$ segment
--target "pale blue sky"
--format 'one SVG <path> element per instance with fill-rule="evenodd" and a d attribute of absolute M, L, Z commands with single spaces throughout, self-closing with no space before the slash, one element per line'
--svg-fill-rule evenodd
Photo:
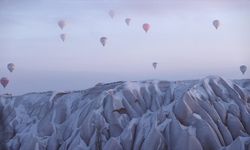
<path fill-rule="evenodd" d="M 231 79 L 250 78 L 250 73 L 249 69 L 243 76 L 239 70 L 240 65 L 245 64 L 250 70 L 250 1 L 244 1 L 147 1 L 143 0 L 131 1 L 79 1 L 69 0 L 61 1 L 57 0 L 51 1 L 16 1 L 2 0 L 0 4 L 0 52 L 1 56 L 0 63 L 0 77 L 7 77 L 10 81 L 6 88 L 0 87 L 0 93 L 24 94 L 30 92 L 40 92 L 52 90 L 80 90 L 89 88 L 100 82 L 113 82 L 123 80 L 138 80 L 155 79 L 170 80 L 201 79 L 209 75 L 217 75 Z M 63 32 L 57 24 L 59 20 L 65 20 L 67 24 Z M 7 63 L 14 63 L 16 67 L 12 74 L 7 69 Z M 142 28 L 143 23 L 148 23 L 152 26 L 146 34 Z M 99 39 L 104 36 L 108 38 L 107 46 L 103 47 Z M 212 22 L 217 19 L 222 23 L 216 31 Z M 113 20 L 109 15 L 108 12 L 113 9 L 117 12 Z M 60 38 L 62 32 L 68 36 L 64 43 Z M 125 18 L 131 18 L 132 23 L 128 27 L 125 22 Z M 156 70 L 151 66 L 155 60 L 159 64 Z"/>

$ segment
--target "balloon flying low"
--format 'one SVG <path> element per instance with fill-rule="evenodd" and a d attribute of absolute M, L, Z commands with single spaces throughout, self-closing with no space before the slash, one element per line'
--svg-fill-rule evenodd
<path fill-rule="evenodd" d="M 15 68 L 15 64 L 11 63 L 10 62 L 7 66 L 8 70 L 12 73 Z"/>
<path fill-rule="evenodd" d="M 219 20 L 215 20 L 214 19 L 213 24 L 216 29 L 218 29 L 218 28 L 220 25 L 220 21 Z"/>
<path fill-rule="evenodd" d="M 110 10 L 109 13 L 109 15 L 111 16 L 112 20 L 115 15 L 115 11 L 114 10 Z"/>
<path fill-rule="evenodd" d="M 159 63 L 155 62 L 152 64 L 155 69 L 157 68 L 158 64 Z"/>
<path fill-rule="evenodd" d="M 100 40 L 101 44 L 102 42 L 103 48 L 107 42 L 107 38 L 105 37 L 101 37 Z"/>
<path fill-rule="evenodd" d="M 9 79 L 5 77 L 1 78 L 1 83 L 4 88 L 6 87 L 9 82 Z"/>
<path fill-rule="evenodd" d="M 247 68 L 245 65 L 241 65 L 243 66 L 240 66 L 240 69 L 243 74 L 246 72 Z"/>
<path fill-rule="evenodd" d="M 131 19 L 129 18 L 128 17 L 125 21 L 128 26 L 129 26 L 130 22 L 131 24 Z"/>
<path fill-rule="evenodd" d="M 148 29 L 149 31 L 150 25 L 148 23 L 144 23 L 146 24 L 142 24 L 144 25 L 142 26 L 146 33 L 147 33 Z"/>
<path fill-rule="evenodd" d="M 64 43 L 64 41 L 67 37 L 67 35 L 65 34 L 61 34 L 60 37 L 63 41 Z"/>
<path fill-rule="evenodd" d="M 60 20 L 58 23 L 59 27 L 63 30 L 63 29 L 66 25 L 66 22 L 64 20 Z"/>

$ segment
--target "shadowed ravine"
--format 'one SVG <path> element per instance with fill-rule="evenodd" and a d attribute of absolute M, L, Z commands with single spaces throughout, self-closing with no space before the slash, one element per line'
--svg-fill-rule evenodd
<path fill-rule="evenodd" d="M 118 82 L 107 84 L 98 84 L 94 87 L 83 91 L 30 93 L 19 96 L 0 96 L 0 143 L 1 150 L 59 150 L 152 150 L 164 150 L 162 149 L 174 150 L 250 150 L 250 79 L 234 80 L 227 80 L 217 76 L 210 76 L 200 80 L 171 81 L 151 80 L 136 82 Z"/>

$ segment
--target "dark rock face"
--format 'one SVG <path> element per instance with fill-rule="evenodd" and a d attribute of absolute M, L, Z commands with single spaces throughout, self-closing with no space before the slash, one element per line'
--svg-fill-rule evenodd
<path fill-rule="evenodd" d="M 94 87 L 83 91 L 31 93 L 20 96 L 0 96 L 0 150 L 66 150 L 163 150 L 167 149 L 174 150 L 250 150 L 250 79 L 238 80 L 227 80 L 217 76 L 210 76 L 200 80 L 191 80 L 170 82 L 168 81 L 150 80 L 141 82 L 118 82 L 107 84 L 99 84 Z"/>

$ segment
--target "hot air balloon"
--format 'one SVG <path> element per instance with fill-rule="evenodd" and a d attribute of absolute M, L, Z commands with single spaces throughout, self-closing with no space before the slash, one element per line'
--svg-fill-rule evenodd
<path fill-rule="evenodd" d="M 146 33 L 147 33 L 148 29 L 149 31 L 150 25 L 148 23 L 144 23 L 146 24 L 142 24 L 144 25 L 142 26 Z"/>
<path fill-rule="evenodd" d="M 107 42 L 107 38 L 105 37 L 101 37 L 100 40 L 101 44 L 102 42 L 103 48 Z"/>
<path fill-rule="evenodd" d="M 129 26 L 130 22 L 131 24 L 131 19 L 129 18 L 128 17 L 125 21 L 128 26 Z"/>
<path fill-rule="evenodd" d="M 112 20 L 115 15 L 115 11 L 114 10 L 110 10 L 109 13 L 109 15 L 111 16 Z"/>
<path fill-rule="evenodd" d="M 11 63 L 10 62 L 7 66 L 8 70 L 12 73 L 12 72 L 15 68 L 15 64 Z"/>
<path fill-rule="evenodd" d="M 214 19 L 213 24 L 216 29 L 218 29 L 218 28 L 220 25 L 220 21 L 219 20 L 215 20 Z"/>
<path fill-rule="evenodd" d="M 64 20 L 60 20 L 58 23 L 59 27 L 63 30 L 63 29 L 66 25 L 66 22 Z"/>
<path fill-rule="evenodd" d="M 247 68 L 245 65 L 241 65 L 243 66 L 240 66 L 240 69 L 243 74 L 246 72 Z"/>
<path fill-rule="evenodd" d="M 60 37 L 63 41 L 67 38 L 67 35 L 65 34 L 61 34 Z"/>
<path fill-rule="evenodd" d="M 155 69 L 157 68 L 158 64 L 159 63 L 155 62 L 152 64 Z"/>
<path fill-rule="evenodd" d="M 1 78 L 1 83 L 4 88 L 6 87 L 9 82 L 9 79 L 5 77 Z"/>

